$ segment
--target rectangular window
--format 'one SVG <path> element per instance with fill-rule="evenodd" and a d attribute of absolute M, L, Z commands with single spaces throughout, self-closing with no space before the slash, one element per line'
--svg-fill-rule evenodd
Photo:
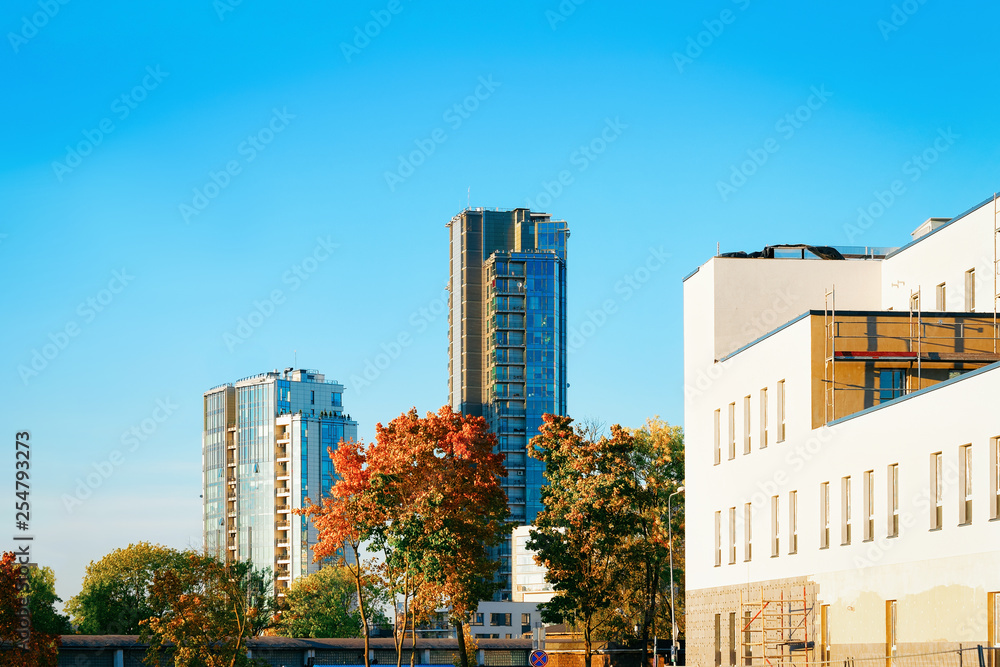
<path fill-rule="evenodd" d="M 823 482 L 820 486 L 820 548 L 828 548 L 830 535 L 829 516 L 829 482 Z"/>
<path fill-rule="evenodd" d="M 887 493 L 888 497 L 887 528 L 887 536 L 896 538 L 899 534 L 899 485 L 898 464 L 890 464 L 887 468 Z"/>
<path fill-rule="evenodd" d="M 531 614 L 529 613 L 523 613 L 521 614 L 522 618 L 521 621 L 522 625 L 525 625 L 530 626 L 531 622 Z"/>
<path fill-rule="evenodd" d="M 736 641 L 736 612 L 729 612 L 729 665 L 736 665 L 736 656 L 737 652 Z"/>
<path fill-rule="evenodd" d="M 896 656 L 897 650 L 897 605 L 896 600 L 886 600 L 886 667 L 893 667 L 894 660 L 892 659 Z"/>
<path fill-rule="evenodd" d="M 975 294 L 975 268 L 965 271 L 965 312 L 974 312 L 976 303 Z"/>
<path fill-rule="evenodd" d="M 767 398 L 767 389 L 763 387 L 760 391 L 760 442 L 759 447 L 762 449 L 767 447 L 768 443 L 768 421 Z"/>
<path fill-rule="evenodd" d="M 722 662 L 721 657 L 722 657 L 721 638 L 721 614 L 716 613 L 714 618 L 715 622 L 715 661 L 714 663 L 716 667 L 721 667 Z"/>
<path fill-rule="evenodd" d="M 751 450 L 751 418 L 750 414 L 751 402 L 751 396 L 744 396 L 744 454 L 749 454 Z"/>
<path fill-rule="evenodd" d="M 990 519 L 1000 519 L 1000 437 L 995 437 L 990 440 L 990 472 L 989 476 L 990 482 Z"/>
<path fill-rule="evenodd" d="M 841 545 L 849 545 L 851 542 L 851 479 L 848 475 L 842 478 L 841 487 L 842 498 L 841 507 L 841 516 L 842 520 L 841 531 Z"/>
<path fill-rule="evenodd" d="M 728 415 L 728 420 L 729 428 L 728 432 L 729 440 L 728 456 L 729 460 L 735 459 L 735 450 L 736 452 L 735 441 L 736 436 L 735 431 L 735 402 L 729 404 Z"/>
<path fill-rule="evenodd" d="M 777 557 L 780 552 L 780 534 L 779 507 L 780 503 L 779 496 L 777 495 L 771 497 L 771 557 Z"/>
<path fill-rule="evenodd" d="M 930 529 L 935 530 L 943 528 L 943 452 L 937 452 L 930 455 L 930 495 L 932 502 L 930 508 Z"/>
<path fill-rule="evenodd" d="M 716 465 L 720 464 L 721 460 L 720 423 L 721 415 L 719 410 L 715 410 L 714 415 L 714 464 Z"/>
<path fill-rule="evenodd" d="M 830 663 L 830 648 L 829 619 L 829 604 L 820 606 L 820 650 L 819 659 L 821 663 Z"/>
<path fill-rule="evenodd" d="M 484 613 L 476 613 L 472 622 L 472 626 L 484 626 Z"/>
<path fill-rule="evenodd" d="M 511 626 L 511 613 L 491 613 L 491 619 L 490 626 Z"/>
<path fill-rule="evenodd" d="M 780 380 L 777 385 L 777 435 L 776 442 L 783 442 L 785 439 L 785 380 Z"/>
<path fill-rule="evenodd" d="M 940 311 L 946 311 L 946 283 L 942 283 L 937 285 L 936 290 L 936 309 Z"/>
<path fill-rule="evenodd" d="M 729 510 L 729 564 L 734 564 L 736 561 L 736 508 L 732 506 Z"/>
<path fill-rule="evenodd" d="M 752 503 L 745 503 L 744 508 L 745 540 L 744 548 L 745 552 L 745 561 L 750 561 L 752 558 Z"/>
<path fill-rule="evenodd" d="M 797 490 L 790 491 L 788 500 L 789 504 L 789 554 L 796 554 L 798 545 L 797 524 Z"/>
<path fill-rule="evenodd" d="M 314 390 L 310 392 L 311 396 L 310 402 L 311 404 L 315 404 L 315 392 Z"/>
<path fill-rule="evenodd" d="M 972 467 L 971 444 L 967 444 L 959 447 L 959 462 L 960 476 L 959 499 L 959 522 L 961 526 L 972 523 Z"/>
<path fill-rule="evenodd" d="M 745 667 L 752 667 L 753 663 L 752 656 L 753 643 L 752 642 L 752 632 L 750 629 L 752 621 L 751 611 L 745 611 L 743 619 L 743 645 L 744 649 L 743 653 L 744 657 L 744 663 Z"/>
<path fill-rule="evenodd" d="M 715 511 L 715 560 L 714 565 L 718 568 L 721 564 L 721 511 Z"/>
<path fill-rule="evenodd" d="M 904 370 L 889 369 L 889 370 L 879 370 L 879 402 L 883 403 L 901 396 L 904 394 Z"/>
<path fill-rule="evenodd" d="M 869 470 L 864 473 L 863 482 L 863 496 L 865 521 L 863 538 L 865 542 L 874 540 L 875 528 L 874 530 L 875 514 L 874 489 L 874 470 Z"/>

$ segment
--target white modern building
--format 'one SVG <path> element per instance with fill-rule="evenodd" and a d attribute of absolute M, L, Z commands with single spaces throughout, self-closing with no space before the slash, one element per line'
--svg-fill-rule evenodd
<path fill-rule="evenodd" d="M 929 220 L 918 228 L 911 243 L 897 249 L 772 246 L 759 253 L 713 257 L 684 280 L 686 483 L 686 649 L 688 665 L 763 665 L 780 661 L 907 665 L 904 655 L 926 654 L 918 664 L 949 664 L 976 663 L 975 646 L 1000 646 L 1000 408 L 1000 354 L 997 319 L 997 205 L 993 197 L 956 218 Z"/>
<path fill-rule="evenodd" d="M 280 372 L 275 370 L 216 387 L 204 393 L 203 468 L 203 506 L 204 538 L 207 551 L 227 560 L 250 560 L 258 568 L 271 567 L 276 579 L 275 590 L 280 596 L 296 578 L 317 571 L 322 565 L 313 562 L 312 548 L 318 541 L 317 529 L 307 518 L 291 511 L 305 506 L 307 498 L 318 504 L 334 483 L 334 469 L 327 452 L 344 440 L 357 438 L 357 424 L 344 411 L 342 400 L 344 385 L 326 380 L 324 375 L 314 370 L 288 368 Z"/>

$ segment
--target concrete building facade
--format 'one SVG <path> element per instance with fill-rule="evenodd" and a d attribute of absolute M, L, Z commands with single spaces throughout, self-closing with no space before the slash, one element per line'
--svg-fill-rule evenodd
<path fill-rule="evenodd" d="M 317 371 L 289 368 L 280 373 L 276 370 L 215 387 L 204 394 L 203 467 L 203 498 L 204 542 L 208 551 L 228 560 L 251 560 L 257 568 L 271 567 L 276 577 L 276 592 L 280 595 L 295 578 L 314 572 L 322 565 L 313 563 L 312 547 L 318 542 L 317 531 L 307 518 L 292 513 L 292 509 L 304 507 L 307 498 L 318 504 L 333 484 L 333 467 L 326 450 L 337 447 L 341 440 L 357 438 L 357 423 L 344 413 L 342 400 L 344 385 L 328 381 Z"/>
<path fill-rule="evenodd" d="M 899 249 L 772 247 L 754 255 L 713 257 L 684 280 L 686 480 L 686 634 L 688 664 L 719 665 L 817 662 L 906 665 L 906 656 L 923 655 L 919 664 L 961 664 L 961 651 L 1000 646 L 1000 416 L 995 404 L 1000 392 L 1000 350 L 996 312 L 997 208 L 993 198 L 950 220 L 932 219 L 920 227 L 913 242 Z"/>

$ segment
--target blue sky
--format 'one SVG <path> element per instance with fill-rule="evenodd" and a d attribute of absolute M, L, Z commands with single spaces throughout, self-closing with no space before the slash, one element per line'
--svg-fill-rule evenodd
<path fill-rule="evenodd" d="M 0 108 L 0 273 L 3 283 L 2 438 L 32 432 L 31 523 L 36 561 L 54 566 L 63 598 L 77 593 L 86 563 L 139 539 L 180 547 L 200 545 L 201 394 L 211 386 L 296 362 L 346 383 L 345 405 L 368 440 L 376 425 L 410 408 L 433 410 L 447 401 L 447 326 L 442 294 L 447 278 L 447 221 L 466 205 L 510 208 L 531 204 L 569 222 L 570 414 L 637 426 L 649 415 L 683 423 L 681 279 L 716 251 L 758 249 L 770 243 L 901 245 L 926 217 L 956 215 L 994 192 L 999 158 L 995 41 L 989 33 L 999 10 L 987 2 L 952 6 L 937 2 L 767 3 L 751 0 L 680 3 L 610 3 L 593 0 L 470 3 L 373 0 L 330 3 L 182 0 L 161 6 L 109 1 L 10 0 L 0 11 L 0 68 L 6 102 Z M 15 534 L 11 455 L 0 532 L 5 543 Z M 872 208 L 896 180 L 901 187 L 888 205 Z M 877 213 L 863 229 L 856 225 L 859 207 Z"/>

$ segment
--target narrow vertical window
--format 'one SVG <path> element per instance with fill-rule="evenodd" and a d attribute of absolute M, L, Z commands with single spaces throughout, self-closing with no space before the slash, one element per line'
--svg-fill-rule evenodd
<path fill-rule="evenodd" d="M 722 661 L 721 632 L 721 614 L 716 613 L 714 618 L 715 622 L 715 661 L 714 663 L 716 667 L 721 667 Z"/>
<path fill-rule="evenodd" d="M 789 493 L 788 505 L 789 503 L 789 554 L 796 554 L 798 545 L 797 524 L 797 509 L 798 505 L 797 498 L 797 491 L 792 489 Z"/>
<path fill-rule="evenodd" d="M 987 641 L 989 647 L 996 648 L 1000 648 L 1000 592 L 992 592 L 987 594 Z M 994 660 L 994 664 L 1000 661 L 1000 654 Z"/>
<path fill-rule="evenodd" d="M 960 446 L 959 451 L 960 485 L 959 490 L 959 522 L 961 525 L 970 524 L 972 521 L 972 467 L 971 444 Z"/>
<path fill-rule="evenodd" d="M 874 470 L 869 470 L 864 473 L 863 480 L 863 504 L 865 523 L 864 521 L 863 539 L 865 542 L 874 540 L 875 531 L 874 527 L 875 519 L 874 480 Z"/>
<path fill-rule="evenodd" d="M 894 660 L 897 650 L 897 604 L 896 600 L 886 600 L 886 667 L 893 667 Z"/>
<path fill-rule="evenodd" d="M 943 528 L 943 452 L 937 452 L 930 455 L 930 495 L 932 502 L 930 508 L 930 529 L 935 530 Z"/>
<path fill-rule="evenodd" d="M 780 380 L 777 385 L 777 433 L 776 442 L 783 442 L 785 439 L 785 380 Z"/>
<path fill-rule="evenodd" d="M 721 566 L 721 511 L 715 511 L 715 560 L 714 565 L 717 567 Z"/>
<path fill-rule="evenodd" d="M 779 554 L 780 544 L 779 498 L 778 494 L 771 497 L 771 556 L 776 558 Z"/>
<path fill-rule="evenodd" d="M 752 558 L 752 503 L 745 503 L 744 508 L 745 540 L 744 548 L 745 554 L 745 561 L 750 561 Z"/>
<path fill-rule="evenodd" d="M 936 309 L 940 311 L 946 311 L 946 283 L 942 283 L 937 285 L 936 290 Z"/>
<path fill-rule="evenodd" d="M 750 395 L 744 397 L 744 449 L 744 454 L 749 454 L 751 450 L 751 396 Z"/>
<path fill-rule="evenodd" d="M 721 462 L 720 422 L 721 418 L 720 410 L 715 410 L 714 415 L 714 464 L 717 465 Z"/>
<path fill-rule="evenodd" d="M 760 391 L 760 430 L 759 447 L 762 449 L 767 447 L 768 443 L 768 426 L 767 389 L 763 387 Z"/>
<path fill-rule="evenodd" d="M 750 629 L 752 621 L 751 611 L 744 611 L 743 626 L 744 630 L 743 634 L 744 662 L 745 667 L 752 667 L 753 663 L 752 655 L 753 651 L 752 632 Z"/>
<path fill-rule="evenodd" d="M 829 548 L 830 531 L 829 520 L 830 515 L 829 508 L 829 482 L 823 482 L 820 486 L 820 548 Z"/>
<path fill-rule="evenodd" d="M 899 534 L 899 485 L 898 464 L 890 464 L 887 468 L 887 492 L 888 496 L 887 529 L 887 533 L 889 537 L 897 537 Z"/>
<path fill-rule="evenodd" d="M 1000 437 L 995 437 L 990 440 L 990 472 L 989 476 L 990 482 L 990 519 L 1000 519 Z"/>
<path fill-rule="evenodd" d="M 829 612 L 829 604 L 820 606 L 820 653 L 819 657 L 821 663 L 830 663 L 830 651 Z"/>
<path fill-rule="evenodd" d="M 728 456 L 729 460 L 735 459 L 735 453 L 736 449 L 735 444 L 735 402 L 729 404 L 728 415 L 728 419 L 729 429 L 728 434 L 729 438 L 728 442 L 729 442 Z"/>
<path fill-rule="evenodd" d="M 975 294 L 975 269 L 973 268 L 965 272 L 965 308 L 966 312 L 974 312 L 976 303 Z"/>
<path fill-rule="evenodd" d="M 736 643 L 737 632 L 736 627 L 736 612 L 729 612 L 729 665 L 736 665 L 737 650 Z"/>
<path fill-rule="evenodd" d="M 841 487 L 841 494 L 842 498 L 841 507 L 841 545 L 849 545 L 851 542 L 851 479 L 848 475 L 842 478 Z"/>
<path fill-rule="evenodd" d="M 736 560 L 736 508 L 732 506 L 729 510 L 729 564 L 735 564 Z"/>

